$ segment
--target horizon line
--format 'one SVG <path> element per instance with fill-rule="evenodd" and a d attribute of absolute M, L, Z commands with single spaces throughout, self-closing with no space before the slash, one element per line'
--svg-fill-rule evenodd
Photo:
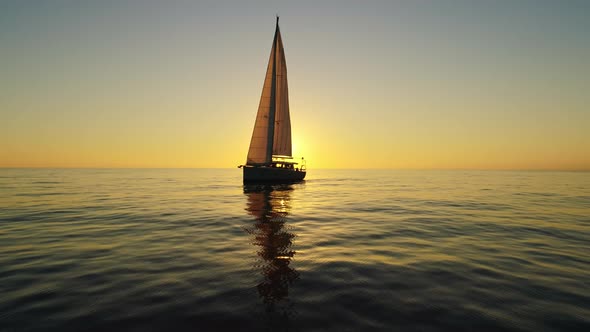
<path fill-rule="evenodd" d="M 520 168 L 341 168 L 319 167 L 317 168 L 312 168 L 312 170 L 401 170 L 424 171 L 527 171 L 550 172 L 590 172 L 590 168 Z M 0 166 L 0 169 L 78 169 L 82 170 L 83 169 L 126 169 L 130 170 L 141 169 L 203 169 L 234 169 L 238 167 L 92 167 L 94 166 L 87 167 L 83 166 L 65 167 L 41 166 Z"/>

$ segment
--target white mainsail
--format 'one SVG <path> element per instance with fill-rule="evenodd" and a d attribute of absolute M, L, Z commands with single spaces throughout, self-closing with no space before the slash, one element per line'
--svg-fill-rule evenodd
<path fill-rule="evenodd" d="M 257 115 L 249 150 L 247 158 L 247 165 L 258 165 L 271 163 L 273 155 L 277 155 L 291 157 L 292 153 L 291 134 L 291 129 L 288 96 L 287 71 L 283 45 L 277 18 L 277 22 L 273 44 L 268 65 Z"/>

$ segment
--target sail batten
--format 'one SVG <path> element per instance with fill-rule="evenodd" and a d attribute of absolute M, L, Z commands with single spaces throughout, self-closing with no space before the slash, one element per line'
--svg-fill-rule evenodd
<path fill-rule="evenodd" d="M 271 163 L 273 155 L 292 156 L 291 131 L 288 96 L 287 71 L 284 50 L 277 19 L 275 34 L 265 78 L 258 110 L 247 159 L 247 165 L 262 165 Z"/>

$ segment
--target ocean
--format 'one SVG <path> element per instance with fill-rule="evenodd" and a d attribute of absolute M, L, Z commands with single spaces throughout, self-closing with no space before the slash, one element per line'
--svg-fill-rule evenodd
<path fill-rule="evenodd" d="M 590 172 L 417 170 L 310 170 L 306 182 L 291 185 L 243 186 L 239 169 L 0 169 L 0 331 L 590 331 Z"/>

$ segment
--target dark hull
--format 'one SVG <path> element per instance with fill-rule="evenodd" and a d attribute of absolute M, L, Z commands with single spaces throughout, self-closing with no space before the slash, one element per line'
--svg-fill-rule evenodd
<path fill-rule="evenodd" d="M 301 181 L 305 178 L 307 172 L 297 170 L 284 168 L 266 167 L 243 167 L 243 179 L 244 183 L 289 183 Z"/>

